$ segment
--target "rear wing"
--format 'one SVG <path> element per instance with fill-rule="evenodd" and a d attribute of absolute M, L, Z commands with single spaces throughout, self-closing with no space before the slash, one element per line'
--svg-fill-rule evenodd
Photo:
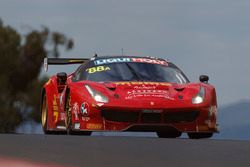
<path fill-rule="evenodd" d="M 48 65 L 61 65 L 76 64 L 81 64 L 88 61 L 90 59 L 86 58 L 71 58 L 73 59 L 69 58 L 44 58 L 44 69 L 47 73 L 48 69 Z"/>

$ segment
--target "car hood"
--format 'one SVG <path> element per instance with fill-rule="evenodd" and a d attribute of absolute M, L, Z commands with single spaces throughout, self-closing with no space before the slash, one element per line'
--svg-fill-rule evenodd
<path fill-rule="evenodd" d="M 119 95 L 121 99 L 128 100 L 137 100 L 135 99 L 142 100 L 152 99 L 165 100 L 175 100 L 176 98 L 184 100 L 186 99 L 190 99 L 191 98 L 197 94 L 200 88 L 200 84 L 177 84 L 162 82 L 114 82 L 110 83 L 103 83 L 104 86 L 111 90 L 115 93 Z"/>
<path fill-rule="evenodd" d="M 182 106 L 184 107 L 188 105 L 192 105 L 191 101 L 194 96 L 196 96 L 200 89 L 200 83 L 177 84 L 173 83 L 161 82 L 98 82 L 100 83 L 94 82 L 89 82 L 85 84 L 89 84 L 92 88 L 102 93 L 109 98 L 109 102 L 103 106 L 122 107 L 147 108 L 153 107 L 156 108 L 160 108 L 168 106 L 168 107 L 173 106 L 173 107 L 177 105 L 181 107 Z"/>

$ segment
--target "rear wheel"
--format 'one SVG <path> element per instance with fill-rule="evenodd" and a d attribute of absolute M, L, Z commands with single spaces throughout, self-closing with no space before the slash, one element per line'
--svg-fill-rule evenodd
<path fill-rule="evenodd" d="M 65 132 L 63 131 L 59 131 L 49 130 L 48 125 L 49 120 L 48 109 L 48 105 L 45 91 L 42 96 L 41 112 L 41 118 L 42 128 L 44 132 L 44 134 L 65 134 Z"/>
<path fill-rule="evenodd" d="M 168 132 L 161 131 L 157 132 L 158 137 L 161 138 L 176 138 L 181 136 L 182 132 L 176 131 L 172 132 Z"/>
<path fill-rule="evenodd" d="M 51 134 L 51 131 L 48 130 L 48 108 L 46 94 L 45 92 L 42 97 L 42 101 L 41 112 L 41 119 L 42 127 L 45 135 L 46 134 Z"/>
<path fill-rule="evenodd" d="M 211 138 L 213 135 L 213 133 L 188 133 L 188 137 L 191 139 L 198 139 Z"/>

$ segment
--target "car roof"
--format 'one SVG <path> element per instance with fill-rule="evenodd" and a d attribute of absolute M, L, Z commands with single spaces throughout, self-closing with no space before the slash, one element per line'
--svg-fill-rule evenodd
<path fill-rule="evenodd" d="M 97 60 L 102 59 L 117 58 L 144 58 L 158 60 L 167 61 L 169 61 L 162 58 L 155 57 L 149 56 L 138 56 L 124 55 L 107 55 L 105 56 L 96 56 L 91 58 L 90 60 Z"/>

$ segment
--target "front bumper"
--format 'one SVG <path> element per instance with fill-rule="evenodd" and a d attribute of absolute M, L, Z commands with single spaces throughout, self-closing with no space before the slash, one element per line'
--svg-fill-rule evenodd
<path fill-rule="evenodd" d="M 202 108 L 192 108 L 170 109 L 147 109 L 149 110 L 141 109 L 137 109 L 115 108 L 117 109 L 109 108 L 92 108 L 92 113 L 88 117 L 80 116 L 83 118 L 76 122 L 78 126 L 77 130 L 103 131 L 159 131 L 163 129 L 173 128 L 181 132 L 218 132 L 216 121 L 216 113 L 212 112 L 211 111 L 210 107 L 204 107 Z"/>

